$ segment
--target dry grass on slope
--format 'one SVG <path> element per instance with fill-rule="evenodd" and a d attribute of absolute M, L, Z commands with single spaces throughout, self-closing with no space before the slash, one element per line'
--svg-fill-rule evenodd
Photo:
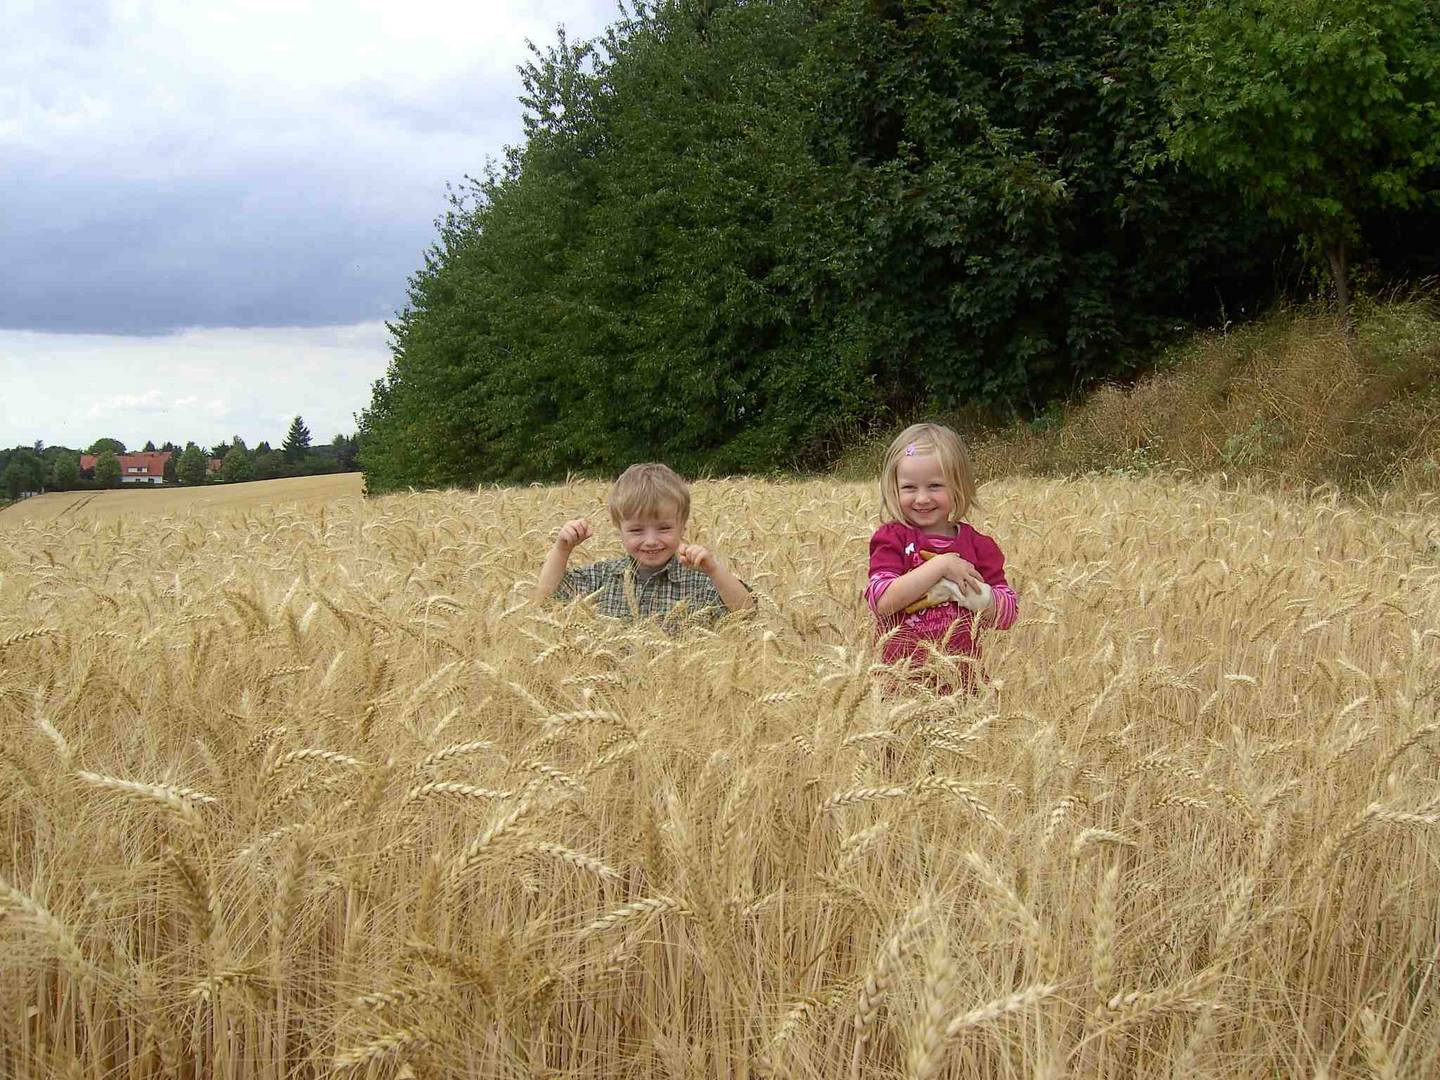
<path fill-rule="evenodd" d="M 1423 1076 L 1440 1067 L 1435 928 L 1439 922 L 1440 537 L 1435 504 L 1371 506 L 1113 478 L 992 484 L 986 502 L 1022 599 L 1022 624 L 988 643 L 992 687 L 972 700 L 880 695 L 857 597 L 872 520 L 869 489 L 828 483 L 698 485 L 699 530 L 766 596 L 761 617 L 678 641 L 520 600 L 555 524 L 600 505 L 600 486 L 396 497 L 316 511 L 286 506 L 219 518 L 0 527 L 0 1076 L 847 1077 Z"/>
<path fill-rule="evenodd" d="M 1308 484 L 1334 484 L 1349 490 L 1384 488 L 1440 491 L 1440 314 L 1432 297 L 1368 306 L 1350 337 L 1333 317 L 1284 311 L 1230 333 L 1201 335 L 1171 363 L 1131 388 L 1101 387 L 1050 428 L 1018 427 L 985 440 L 977 448 L 978 465 L 985 475 L 1121 470 L 1132 473 L 1161 468 Z"/>

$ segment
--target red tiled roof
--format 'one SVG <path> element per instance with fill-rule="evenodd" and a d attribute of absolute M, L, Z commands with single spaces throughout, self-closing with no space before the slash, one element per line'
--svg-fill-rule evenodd
<path fill-rule="evenodd" d="M 169 451 L 156 451 L 121 454 L 116 455 L 122 475 L 153 476 L 163 476 L 165 464 L 173 456 Z M 94 470 L 99 455 L 82 454 L 80 458 L 80 467 L 82 471 Z M 139 472 L 131 472 L 132 468 L 144 470 Z"/>

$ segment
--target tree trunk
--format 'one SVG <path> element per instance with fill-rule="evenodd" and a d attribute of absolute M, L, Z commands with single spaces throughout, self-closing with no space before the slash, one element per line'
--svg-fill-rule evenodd
<path fill-rule="evenodd" d="M 1337 303 L 1341 320 L 1347 333 L 1353 332 L 1348 275 L 1348 246 L 1346 241 L 1342 239 L 1326 246 L 1325 250 L 1329 261 L 1336 292 Z"/>

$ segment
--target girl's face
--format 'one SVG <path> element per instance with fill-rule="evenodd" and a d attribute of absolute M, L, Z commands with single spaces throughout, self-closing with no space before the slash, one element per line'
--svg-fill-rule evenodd
<path fill-rule="evenodd" d="M 901 457 L 897 469 L 897 477 L 900 507 L 908 523 L 923 530 L 948 533 L 955 531 L 949 517 L 953 506 L 953 496 L 947 483 L 939 460 L 935 455 L 918 455 Z"/>

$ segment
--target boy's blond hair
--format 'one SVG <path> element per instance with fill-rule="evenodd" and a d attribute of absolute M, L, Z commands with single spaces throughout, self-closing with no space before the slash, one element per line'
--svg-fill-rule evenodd
<path fill-rule="evenodd" d="M 901 522 L 905 520 L 899 497 L 898 466 L 906 456 L 921 455 L 934 456 L 939 460 L 946 483 L 953 495 L 949 521 L 961 521 L 978 504 L 975 479 L 966 448 L 957 433 L 944 425 L 921 423 L 909 426 L 898 435 L 887 450 L 879 479 L 879 492 L 885 520 Z"/>
<path fill-rule="evenodd" d="M 608 505 L 613 524 L 618 526 L 623 519 L 634 519 L 656 516 L 673 506 L 681 523 L 687 521 L 690 507 L 689 485 L 668 466 L 660 463 L 641 463 L 630 466 L 616 479 L 609 493 Z"/>

